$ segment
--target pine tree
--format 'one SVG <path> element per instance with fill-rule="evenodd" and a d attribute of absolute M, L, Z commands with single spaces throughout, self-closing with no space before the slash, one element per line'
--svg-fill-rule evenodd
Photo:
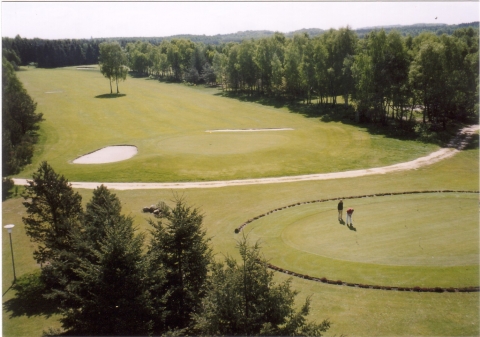
<path fill-rule="evenodd" d="M 167 222 L 157 221 L 149 221 L 153 228 L 151 232 L 152 236 L 148 253 L 153 264 L 164 267 L 166 275 L 166 283 L 161 294 L 168 294 L 166 305 L 167 314 L 166 325 L 169 329 L 181 329 L 189 327 L 191 314 L 197 311 L 204 293 L 204 287 L 212 257 L 211 249 L 208 244 L 209 240 L 202 226 L 203 216 L 198 209 L 192 209 L 181 199 L 177 199 L 175 208 L 171 209 L 164 205 L 161 217 Z"/>
<path fill-rule="evenodd" d="M 162 271 L 149 269 L 145 254 L 143 252 L 144 235 L 135 236 L 132 218 L 121 215 L 121 203 L 117 197 L 103 185 L 94 190 L 92 198 L 87 205 L 82 228 L 74 232 L 71 253 L 67 258 L 72 266 L 73 273 L 63 274 L 67 280 L 57 292 L 62 298 L 62 325 L 71 332 L 89 335 L 147 335 L 154 329 L 154 321 L 160 309 L 153 309 L 153 303 L 161 303 L 161 297 L 153 302 L 150 289 L 163 285 Z M 58 267 L 58 263 L 52 266 Z"/>
<path fill-rule="evenodd" d="M 12 65 L 4 56 L 2 59 L 2 176 L 6 177 L 10 175 L 18 173 L 26 165 L 30 163 L 33 155 L 34 145 L 37 140 L 37 131 L 39 128 L 39 124 L 43 119 L 42 113 L 35 112 L 37 105 L 29 95 L 16 75 Z"/>
<path fill-rule="evenodd" d="M 62 250 L 69 250 L 72 244 L 72 230 L 79 227 L 83 212 L 81 204 L 81 196 L 73 190 L 67 179 L 62 175 L 57 174 L 47 162 L 42 162 L 38 170 L 33 175 L 33 179 L 26 188 L 23 196 L 25 200 L 23 203 L 26 208 L 27 217 L 22 218 L 25 225 L 26 232 L 32 241 L 39 244 L 34 256 L 38 263 L 42 263 L 56 259 Z"/>
<path fill-rule="evenodd" d="M 208 335 L 258 335 L 297 336 L 319 336 L 329 328 L 330 322 L 326 320 L 319 324 L 307 322 L 306 317 L 309 312 L 310 299 L 308 298 L 298 313 L 294 308 L 294 300 L 297 292 L 291 289 L 289 280 L 277 285 L 273 280 L 273 272 L 268 270 L 266 261 L 261 255 L 258 243 L 250 246 L 245 237 L 238 244 L 241 260 L 240 264 L 231 257 L 227 257 L 224 263 L 218 263 L 213 266 L 207 293 L 202 302 L 201 310 L 194 314 L 194 322 L 195 332 Z"/>
<path fill-rule="evenodd" d="M 144 236 L 140 235 L 134 236 L 133 219 L 122 216 L 108 223 L 104 231 L 104 236 L 96 241 L 97 248 L 91 245 L 88 253 L 78 258 L 78 267 L 75 272 L 77 278 L 66 287 L 64 305 L 62 309 L 63 318 L 61 320 L 65 328 L 76 334 L 93 335 L 145 335 L 149 333 L 153 326 L 149 312 L 149 302 L 150 296 L 145 287 L 146 269 L 145 261 L 142 251 Z"/>

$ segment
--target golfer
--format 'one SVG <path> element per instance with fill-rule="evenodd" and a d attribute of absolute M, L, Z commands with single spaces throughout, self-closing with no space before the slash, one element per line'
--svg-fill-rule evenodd
<path fill-rule="evenodd" d="M 341 221 L 343 220 L 343 200 L 340 200 L 337 207 L 338 211 L 338 220 Z"/>
<path fill-rule="evenodd" d="M 346 211 L 347 215 L 346 221 L 347 225 L 349 225 L 347 224 L 353 225 L 352 220 L 352 215 L 354 211 L 354 209 L 352 208 L 350 208 Z"/>

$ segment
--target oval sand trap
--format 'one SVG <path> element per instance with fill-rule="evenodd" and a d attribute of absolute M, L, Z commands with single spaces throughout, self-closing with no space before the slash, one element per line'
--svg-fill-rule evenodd
<path fill-rule="evenodd" d="M 125 160 L 131 158 L 137 154 L 137 148 L 134 146 L 128 146 L 109 146 L 85 155 L 78 158 L 73 161 L 74 164 L 98 164 L 116 162 Z"/>

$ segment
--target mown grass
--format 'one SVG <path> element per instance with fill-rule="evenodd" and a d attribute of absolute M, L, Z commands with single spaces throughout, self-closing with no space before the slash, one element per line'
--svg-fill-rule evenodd
<path fill-rule="evenodd" d="M 356 167 L 378 166 L 415 158 L 435 149 L 431 146 L 379 136 L 373 137 L 354 126 L 335 122 L 325 123 L 297 114 L 292 115 L 285 109 L 276 109 L 214 96 L 211 90 L 164 84 L 144 79 L 129 79 L 119 87 L 126 96 L 114 98 L 94 98 L 107 93 L 108 83 L 101 75 L 72 69 L 22 71 L 21 78 L 47 118 L 41 129 L 41 141 L 34 162 L 22 175 L 29 176 L 38 166 L 39 160 L 46 160 L 71 180 L 134 181 L 136 176 L 145 181 L 179 179 L 193 179 L 198 175 L 207 179 L 214 177 L 242 177 L 244 173 L 263 175 L 278 173 L 299 172 L 311 162 L 299 159 L 303 154 L 282 152 L 285 143 L 267 157 L 265 149 L 249 148 L 244 158 L 264 158 L 267 166 L 248 166 L 250 160 L 235 173 L 229 173 L 230 166 L 221 167 L 222 147 L 216 143 L 218 154 L 210 156 L 216 162 L 207 164 L 201 154 L 195 156 L 187 151 L 192 144 L 203 140 L 203 129 L 243 127 L 302 127 L 305 133 L 297 138 L 281 133 L 271 135 L 292 137 L 286 142 L 323 148 L 312 161 L 315 171 L 344 170 Z M 359 178 L 266 185 L 183 190 L 147 190 L 115 191 L 122 203 L 124 213 L 133 216 L 139 232 L 146 232 L 149 226 L 146 220 L 150 215 L 141 212 L 141 208 L 162 200 L 171 204 L 174 197 L 184 197 L 189 204 L 200 208 L 205 215 L 204 223 L 217 259 L 222 260 L 224 255 L 238 256 L 235 245 L 239 237 L 233 230 L 248 219 L 278 207 L 298 202 L 344 196 L 420 190 L 478 190 L 479 182 L 478 136 L 469 149 L 441 162 L 417 170 Z M 292 287 L 300 291 L 298 303 L 313 294 L 310 319 L 320 321 L 327 317 L 334 323 L 328 335 L 369 336 L 479 336 L 478 293 L 411 293 L 351 288 L 324 284 L 293 278 Z M 25 234 L 21 218 L 25 213 L 21 198 L 3 201 L 2 222 L 17 224 L 12 235 L 17 277 L 39 270 L 32 256 L 34 246 Z M 142 150 L 136 162 L 82 167 L 68 164 L 74 157 L 94 149 L 122 142 L 153 151 L 149 156 Z M 38 336 L 49 327 L 59 327 L 58 315 L 39 312 L 29 316 L 3 306 L 3 336 Z M 388 205 L 388 201 L 371 199 L 372 204 L 355 204 L 354 224 L 358 233 L 369 230 L 377 212 Z M 9 241 L 4 232 L 2 244 L 3 303 L 15 298 L 14 292 L 9 288 L 13 279 Z M 167 153 L 169 149 L 157 149 L 158 144 L 176 138 L 180 141 L 171 143 L 179 154 Z M 427 196 L 417 202 L 438 210 L 439 200 Z M 368 270 L 376 281 L 384 277 L 382 266 Z M 240 156 L 241 147 L 235 148 L 231 139 L 218 139 Z M 468 223 L 478 223 L 478 213 L 467 210 Z M 92 190 L 79 190 L 85 203 L 91 198 Z M 64 91 L 65 98 L 54 97 L 45 91 Z M 444 228 L 437 240 L 441 243 L 448 234 Z M 279 168 L 276 172 L 267 161 L 277 161 Z M 468 199 L 466 204 L 476 212 L 479 208 Z M 283 281 L 287 276 L 276 272 L 276 281 Z M 272 248 L 262 239 L 265 255 Z M 193 137 L 192 142 L 181 143 L 182 137 Z M 455 226 L 455 211 L 449 209 L 453 220 L 450 226 Z M 187 164 L 193 165 L 182 173 L 176 173 Z M 335 215 L 335 202 L 327 212 Z M 345 279 L 356 276 L 353 269 L 350 275 L 345 274 Z M 403 280 L 412 286 L 417 279 Z M 108 108 L 95 104 L 107 101 Z M 472 273 L 470 277 L 478 284 L 478 278 Z M 339 260 L 338 267 L 345 266 L 346 262 Z M 256 140 L 252 138 L 249 146 L 254 147 Z M 424 218 L 419 220 L 423 224 L 429 222 Z M 463 279 L 463 274 L 458 277 L 459 284 Z M 195 96 L 195 103 L 187 101 Z M 372 257 L 367 248 L 364 253 Z M 406 204 L 412 199 L 404 198 Z M 206 169 L 201 165 L 212 165 Z"/>
<path fill-rule="evenodd" d="M 243 186 L 208 189 L 176 190 L 139 190 L 115 192 L 121 200 L 124 212 L 133 216 L 139 232 L 148 230 L 147 218 L 152 216 L 141 212 L 142 207 L 163 200 L 170 203 L 176 194 L 185 198 L 189 204 L 199 207 L 205 215 L 204 223 L 209 235 L 218 260 L 222 260 L 224 255 L 238 256 L 235 247 L 239 235 L 234 234 L 234 229 L 246 220 L 271 209 L 297 202 L 341 196 L 434 189 L 478 190 L 478 147 L 474 147 L 447 160 L 413 171 L 351 179 L 252 186 Z M 312 310 L 310 318 L 319 321 L 327 317 L 334 323 L 328 335 L 371 336 L 471 336 L 479 334 L 479 322 L 478 293 L 412 293 L 385 291 L 334 286 L 293 278 L 291 286 L 300 291 L 299 301 L 312 294 Z M 38 269 L 31 255 L 33 247 L 23 233 L 21 219 L 23 211 L 20 198 L 3 202 L 3 222 L 17 224 L 13 235 L 17 268 L 17 275 Z M 10 317 L 13 313 L 4 311 L 4 336 L 39 336 L 42 330 L 50 326 L 60 326 L 53 316 L 47 319 L 43 316 L 28 317 L 29 328 L 22 324 L 27 321 L 26 316 Z M 11 282 L 12 276 L 8 242 L 4 235 L 3 276 L 4 293 Z M 369 224 L 359 222 L 363 211 L 359 207 L 354 217 L 354 224 L 360 232 L 366 230 Z M 435 209 L 438 200 L 427 197 L 422 203 L 430 204 Z M 80 190 L 85 203 L 91 196 L 91 190 Z M 279 282 L 287 277 L 277 272 L 276 278 Z M 13 296 L 13 292 L 7 292 L 4 301 Z M 265 251 L 269 249 L 266 241 L 262 243 Z M 407 282 L 413 285 L 416 280 L 412 279 Z M 478 222 L 478 213 L 472 219 Z M 336 203 L 332 207 L 335 216 Z M 379 206 L 385 206 L 380 199 Z M 374 277 L 383 277 L 380 273 Z M 476 280 L 478 286 L 478 273 Z"/>
<path fill-rule="evenodd" d="M 356 210 L 354 214 L 354 225 L 349 227 L 337 221 L 336 202 L 301 205 L 279 211 L 261 218 L 248 225 L 245 230 L 252 239 L 261 240 L 264 244 L 264 253 L 271 263 L 289 270 L 319 278 L 326 277 L 331 280 L 374 285 L 412 287 L 464 287 L 478 285 L 479 239 L 478 229 L 477 194 L 446 194 L 437 194 L 390 196 L 346 200 L 346 207 L 352 207 Z"/>
<path fill-rule="evenodd" d="M 320 117 L 310 118 L 302 114 L 291 113 L 288 107 L 279 108 L 217 96 L 219 89 L 191 87 L 180 84 L 168 84 L 145 78 L 129 78 L 120 84 L 121 95 L 109 95 L 108 81 L 97 71 L 78 70 L 73 67 L 57 69 L 31 69 L 19 73 L 19 77 L 45 117 L 41 127 L 41 139 L 32 164 L 17 176 L 29 178 L 41 160 L 46 160 L 73 181 L 101 181 L 120 182 L 220 180 L 278 176 L 340 171 L 382 166 L 414 159 L 437 149 L 435 145 L 412 141 L 404 141 L 380 135 L 372 136 L 367 130 L 339 122 L 323 123 Z M 133 159 L 116 163 L 96 165 L 82 165 L 70 164 L 75 158 L 110 145 L 136 145 L 139 152 Z M 286 127 L 295 129 L 291 131 L 237 133 L 209 133 L 204 131 L 215 129 L 280 128 Z"/>

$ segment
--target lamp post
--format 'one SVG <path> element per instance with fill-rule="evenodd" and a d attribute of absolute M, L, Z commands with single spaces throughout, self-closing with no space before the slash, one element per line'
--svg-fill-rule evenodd
<path fill-rule="evenodd" d="M 13 248 L 11 236 L 12 228 L 16 225 L 12 224 L 8 224 L 3 227 L 6 228 L 9 234 L 10 242 L 11 251 L 12 259 L 13 270 L 14 280 L 13 282 L 15 283 L 16 281 L 15 266 L 14 261 Z"/>

